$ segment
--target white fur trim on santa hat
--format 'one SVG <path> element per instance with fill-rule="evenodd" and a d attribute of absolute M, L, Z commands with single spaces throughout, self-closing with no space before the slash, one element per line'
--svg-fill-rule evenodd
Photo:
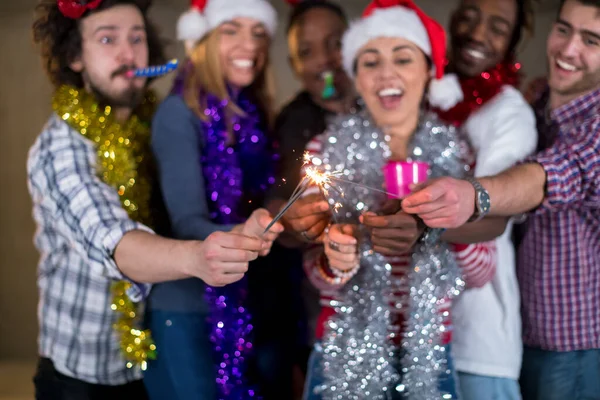
<path fill-rule="evenodd" d="M 416 44 L 427 56 L 431 56 L 431 46 L 428 34 L 424 26 L 416 12 L 405 7 L 398 6 L 381 9 L 377 9 L 370 15 L 352 23 L 349 28 L 343 36 L 342 45 L 343 66 L 350 77 L 354 77 L 354 66 L 356 55 L 361 48 L 372 39 L 383 37 L 402 37 Z"/>
<path fill-rule="evenodd" d="M 182 14 L 178 20 L 177 25 L 177 39 L 183 41 L 195 41 L 204 36 L 208 30 L 208 23 L 205 17 L 195 8 L 191 8 L 191 9 Z"/>
<path fill-rule="evenodd" d="M 270 36 L 274 35 L 277 28 L 277 13 L 269 1 L 263 0 L 208 0 L 204 13 L 209 23 L 210 29 L 214 29 L 222 23 L 239 17 L 243 17 L 255 19 L 263 23 Z"/>
<path fill-rule="evenodd" d="M 439 79 L 433 79 L 429 85 L 428 98 L 430 105 L 431 105 L 445 111 L 450 109 L 459 102 L 463 100 L 464 95 L 457 76 L 453 74 L 445 74 L 443 78 Z"/>
<path fill-rule="evenodd" d="M 208 0 L 206 5 L 202 13 L 198 10 L 193 8 L 186 12 L 179 18 L 177 26 L 177 36 L 179 40 L 190 41 L 198 41 L 208 32 L 225 22 L 240 17 L 245 17 L 254 19 L 263 23 L 270 36 L 275 34 L 277 27 L 277 13 L 271 4 L 266 0 Z"/>

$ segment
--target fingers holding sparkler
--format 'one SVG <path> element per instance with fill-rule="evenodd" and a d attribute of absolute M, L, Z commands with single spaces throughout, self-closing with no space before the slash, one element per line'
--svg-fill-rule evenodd
<path fill-rule="evenodd" d="M 266 227 L 263 233 L 267 233 L 273 225 L 278 222 L 289 209 L 302 195 L 305 191 L 307 187 L 307 182 L 303 181 L 302 180 L 286 204 L 282 208 L 279 212 L 273 219 L 270 224 Z"/>
<path fill-rule="evenodd" d="M 321 241 L 319 240 L 330 220 L 330 208 L 328 203 L 323 197 L 321 193 L 316 193 L 305 196 L 294 202 L 287 212 L 282 216 L 282 221 L 287 231 L 294 234 L 297 238 L 301 238 L 305 241 Z"/>
<path fill-rule="evenodd" d="M 266 256 L 270 251 L 273 243 L 284 229 L 283 224 L 276 222 L 272 223 L 273 219 L 269 212 L 265 209 L 259 209 L 254 211 L 244 224 L 240 225 L 242 234 L 253 237 L 258 237 L 263 240 L 266 244 L 263 249 L 259 254 L 261 256 Z"/>
<path fill-rule="evenodd" d="M 338 172 L 322 172 L 312 166 L 306 166 L 313 161 L 307 152 L 304 156 L 304 170 L 305 174 L 286 204 L 274 218 L 273 223 L 278 221 L 285 216 L 286 227 L 291 230 L 299 234 L 305 241 L 314 242 L 315 240 L 320 241 L 323 232 L 329 220 L 323 217 L 331 215 L 330 206 L 325 200 L 323 196 L 327 196 L 328 190 L 332 189 L 342 194 L 341 190 L 337 188 L 332 179 L 340 175 Z M 314 197 L 304 196 L 306 191 L 311 187 L 316 188 L 321 192 L 321 196 Z"/>

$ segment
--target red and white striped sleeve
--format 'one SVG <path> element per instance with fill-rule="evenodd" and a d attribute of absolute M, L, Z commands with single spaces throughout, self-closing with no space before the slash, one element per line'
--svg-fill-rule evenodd
<path fill-rule="evenodd" d="M 346 283 L 337 285 L 331 281 L 336 277 L 329 272 L 327 256 L 325 256 L 323 245 L 313 245 L 304 251 L 303 256 L 303 265 L 306 275 L 315 288 L 319 289 L 323 294 L 323 292 L 327 293 L 338 289 Z M 325 279 L 326 276 L 331 279 Z"/>
<path fill-rule="evenodd" d="M 482 287 L 494 277 L 496 271 L 497 261 L 497 250 L 495 241 L 491 241 L 474 244 L 451 244 L 451 249 L 454 254 L 459 266 L 463 272 L 467 288 L 477 288 Z"/>
<path fill-rule="evenodd" d="M 323 134 L 319 134 L 321 135 L 317 135 L 310 140 L 307 144 L 305 148 L 306 153 L 311 157 L 320 156 L 322 152 L 323 148 L 323 142 L 324 138 Z"/>

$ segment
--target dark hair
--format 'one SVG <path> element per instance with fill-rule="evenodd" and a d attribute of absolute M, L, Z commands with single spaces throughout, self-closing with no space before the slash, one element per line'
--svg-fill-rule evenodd
<path fill-rule="evenodd" d="M 304 0 L 294 7 L 289 17 L 287 26 L 286 30 L 286 34 L 288 34 L 293 26 L 310 10 L 318 8 L 326 9 L 331 11 L 337 15 L 346 23 L 348 22 L 347 17 L 345 13 L 341 7 L 337 4 L 326 0 Z"/>
<path fill-rule="evenodd" d="M 600 8 L 600 0 L 574 0 L 584 5 L 590 6 L 594 6 Z M 567 1 L 565 0 L 560 0 L 558 12 L 560 13 L 564 4 Z"/>
<path fill-rule="evenodd" d="M 534 26 L 534 13 L 532 1 L 535 0 L 516 0 L 517 4 L 517 15 L 514 29 L 507 51 L 508 57 L 512 57 L 517 52 L 517 48 L 524 36 L 528 35 L 529 37 L 533 36 Z"/>
<path fill-rule="evenodd" d="M 83 79 L 81 75 L 70 68 L 70 64 L 82 53 L 82 40 L 80 30 L 80 24 L 81 18 L 77 20 L 65 17 L 58 8 L 56 0 L 41 0 L 36 9 L 36 17 L 32 27 L 34 43 L 40 46 L 43 66 L 51 81 L 56 87 L 63 85 L 71 85 L 79 88 L 83 87 Z M 166 59 L 158 32 L 148 19 L 147 12 L 152 0 L 103 0 L 96 9 L 86 11 L 82 18 L 118 5 L 133 5 L 141 11 L 144 19 L 149 52 L 149 65 L 156 65 L 165 63 Z"/>

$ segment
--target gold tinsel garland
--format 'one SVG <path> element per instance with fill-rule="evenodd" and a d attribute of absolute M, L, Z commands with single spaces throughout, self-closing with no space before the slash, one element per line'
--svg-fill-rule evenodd
<path fill-rule="evenodd" d="M 156 97 L 150 91 L 132 117 L 124 124 L 120 124 L 114 120 L 111 107 L 98 105 L 93 97 L 85 91 L 68 86 L 62 86 L 56 92 L 53 99 L 53 110 L 75 130 L 97 145 L 98 174 L 104 182 L 117 190 L 124 208 L 133 220 L 152 226 L 150 208 L 151 186 L 151 167 L 148 161 L 150 133 L 149 122 L 155 107 Z M 129 369 L 137 365 L 143 370 L 147 369 L 147 359 L 156 359 L 156 348 L 151 338 L 149 330 L 138 330 L 138 306 L 130 300 L 126 293 L 131 286 L 131 282 L 121 281 L 113 283 L 111 290 L 113 295 L 111 309 L 119 314 L 114 328 L 120 338 L 120 345 Z"/>

